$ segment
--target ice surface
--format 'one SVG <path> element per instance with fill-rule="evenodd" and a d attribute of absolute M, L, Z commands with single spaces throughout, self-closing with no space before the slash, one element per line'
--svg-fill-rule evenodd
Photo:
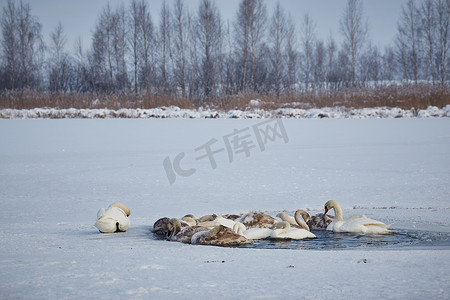
<path fill-rule="evenodd" d="M 151 226 L 160 216 L 181 217 L 189 212 L 196 215 L 262 211 L 274 215 L 281 211 L 291 214 L 298 208 L 306 208 L 313 214 L 323 211 L 323 204 L 330 199 L 336 199 L 344 209 L 344 217 L 360 213 L 392 225 L 393 229 L 450 232 L 450 118 L 356 119 L 282 119 L 288 142 L 277 136 L 267 140 L 263 152 L 253 130 L 265 120 L 224 119 L 130 119 L 0 120 L 0 201 L 3 213 L 0 219 L 0 299 L 126 298 L 137 299 L 205 299 L 306 298 L 319 299 L 360 297 L 390 299 L 448 299 L 450 295 L 450 247 L 379 248 L 343 250 L 242 249 L 187 245 L 157 239 L 150 232 Z M 114 202 L 122 202 L 131 208 L 131 226 L 126 233 L 100 234 L 94 226 L 97 210 Z M 184 151 L 181 168 L 196 170 L 192 175 L 182 176 L 177 173 L 175 182 L 171 185 L 162 163 L 167 156 L 171 161 Z M 247 156 L 245 151 L 228 153 L 225 139 L 236 130 L 248 134 L 247 141 L 253 143 Z M 215 170 L 207 158 L 198 159 L 204 152 L 195 150 L 214 139 L 211 149 L 223 151 L 214 154 Z"/>

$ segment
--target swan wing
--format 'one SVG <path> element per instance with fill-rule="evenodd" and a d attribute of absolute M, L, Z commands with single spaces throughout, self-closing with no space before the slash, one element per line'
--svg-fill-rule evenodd
<path fill-rule="evenodd" d="M 379 234 L 386 233 L 389 226 L 379 221 L 368 218 L 364 215 L 358 218 L 348 219 L 344 222 L 340 228 L 339 227 L 340 232 L 360 233 L 365 234 Z"/>
<path fill-rule="evenodd" d="M 294 239 L 300 239 L 311 238 L 315 238 L 316 236 L 316 235 L 309 231 L 304 229 L 298 229 L 294 228 L 296 229 L 291 229 L 289 233 L 288 234 L 289 238 Z"/>
<path fill-rule="evenodd" d="M 101 233 L 113 233 L 117 231 L 117 221 L 113 219 L 109 218 L 106 218 L 102 217 L 96 221 L 95 226 Z"/>
<path fill-rule="evenodd" d="M 103 217 L 106 211 L 105 208 L 101 208 L 97 213 L 97 219 L 99 219 Z"/>
<path fill-rule="evenodd" d="M 272 229 L 266 228 L 251 228 L 244 231 L 243 234 L 247 239 L 253 239 L 251 240 L 258 239 L 264 239 L 271 236 Z"/>
<path fill-rule="evenodd" d="M 228 219 L 227 219 L 223 217 L 218 217 L 213 221 L 215 222 L 219 224 L 219 225 L 223 225 L 223 226 L 228 228 L 233 229 L 233 228 L 236 223 L 235 221 Z"/>
<path fill-rule="evenodd" d="M 357 214 L 359 215 L 354 215 L 350 217 L 347 219 L 346 218 L 346 222 L 356 219 L 363 218 L 367 218 L 367 216 L 363 214 Z"/>

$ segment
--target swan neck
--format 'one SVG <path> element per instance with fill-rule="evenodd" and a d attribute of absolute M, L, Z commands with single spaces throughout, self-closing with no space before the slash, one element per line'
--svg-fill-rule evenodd
<path fill-rule="evenodd" d="M 289 222 L 285 221 L 283 221 L 282 224 L 281 232 L 284 234 L 288 233 L 290 230 L 290 226 Z"/>
<path fill-rule="evenodd" d="M 235 223 L 234 227 L 233 225 L 233 230 L 236 234 L 243 235 L 243 230 L 239 223 Z"/>
<path fill-rule="evenodd" d="M 172 231 L 170 235 L 170 238 L 172 238 L 181 231 L 181 224 L 179 220 L 177 219 L 172 219 L 168 222 L 173 226 Z"/>
<path fill-rule="evenodd" d="M 297 210 L 295 214 L 295 220 L 299 226 L 303 227 L 302 228 L 307 230 L 310 231 L 310 229 L 306 222 L 300 218 L 300 214 L 301 215 L 303 219 L 302 211 L 301 210 Z"/>
<path fill-rule="evenodd" d="M 343 221 L 343 215 L 342 210 L 340 206 L 336 201 L 334 204 L 335 216 L 337 221 Z"/>

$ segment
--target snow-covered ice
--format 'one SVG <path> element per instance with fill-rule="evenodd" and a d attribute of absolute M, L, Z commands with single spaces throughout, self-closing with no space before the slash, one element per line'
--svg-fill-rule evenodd
<path fill-rule="evenodd" d="M 231 248 L 189 245 L 157 239 L 150 232 L 151 226 L 160 216 L 179 217 L 189 213 L 199 216 L 211 213 L 242 213 L 257 209 L 273 215 L 281 211 L 291 214 L 298 208 L 306 208 L 313 214 L 323 211 L 323 204 L 330 199 L 338 200 L 344 210 L 344 217 L 360 213 L 392 225 L 393 229 L 441 233 L 447 238 L 450 230 L 450 118 L 332 119 L 279 119 L 270 125 L 282 123 L 288 139 L 283 139 L 279 131 L 261 144 L 255 128 L 271 120 L 176 119 L 75 119 L 53 120 L 48 119 L 0 120 L 0 202 L 2 209 L 0 236 L 0 299 L 78 299 L 82 298 L 179 299 L 280 299 L 326 299 L 333 298 L 358 299 L 362 295 L 369 299 L 448 299 L 450 295 L 450 243 L 397 247 L 309 250 Z M 122 202 L 131 209 L 131 225 L 126 233 L 100 234 L 94 226 L 97 210 L 114 202 Z M 171 184 L 163 162 L 168 157 L 176 179 Z M 215 169 L 204 153 L 207 144 L 214 152 Z M 230 146 L 243 145 L 242 140 L 252 147 L 228 150 Z M 177 156 L 181 159 L 179 167 L 188 173 L 179 172 L 174 161 Z M 264 134 L 275 133 L 268 128 Z"/>

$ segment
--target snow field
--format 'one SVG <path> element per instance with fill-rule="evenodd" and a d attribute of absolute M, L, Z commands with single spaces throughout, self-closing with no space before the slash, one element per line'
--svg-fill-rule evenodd
<path fill-rule="evenodd" d="M 0 120 L 0 202 L 4 212 L 0 220 L 0 294 L 2 299 L 60 299 L 89 298 L 172 299 L 212 298 L 223 299 L 295 298 L 316 299 L 342 298 L 395 299 L 448 299 L 450 295 L 450 250 L 448 246 L 313 251 L 273 249 L 242 249 L 187 245 L 157 239 L 150 232 L 152 223 L 162 216 L 179 217 L 189 213 L 199 216 L 206 214 L 242 213 L 257 209 L 273 215 L 281 211 L 291 214 L 298 208 L 307 208 L 311 214 L 323 211 L 323 204 L 330 199 L 336 199 L 344 209 L 344 216 L 362 213 L 401 229 L 449 232 L 450 186 L 450 122 L 448 118 L 412 119 L 323 119 L 281 120 L 288 137 L 287 143 L 280 136 L 267 141 L 263 152 L 252 129 L 266 120 L 111 119 L 107 120 Z M 126 233 L 100 234 L 94 226 L 97 210 L 117 201 L 131 208 L 131 226 Z M 245 152 L 233 153 L 231 162 L 224 137 L 236 130 L 249 135 L 245 140 L 254 142 L 247 157 Z M 176 174 L 176 181 L 171 185 L 162 163 L 167 156 L 172 161 L 181 152 L 186 153 L 180 164 L 183 170 L 196 169 L 189 177 Z M 205 151 L 194 151 L 213 139 L 217 141 L 211 145 L 212 150 L 224 149 L 213 156 L 217 166 L 213 169 L 208 158 L 199 158 Z"/>

